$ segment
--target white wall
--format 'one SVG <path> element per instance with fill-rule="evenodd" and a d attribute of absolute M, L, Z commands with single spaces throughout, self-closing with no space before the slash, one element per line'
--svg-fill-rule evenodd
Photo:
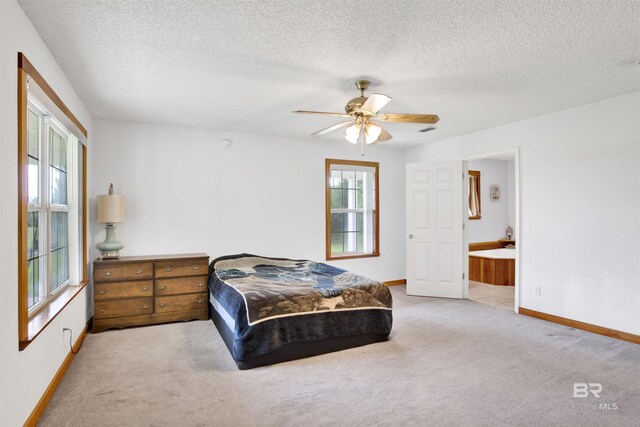
<path fill-rule="evenodd" d="M 519 244 L 521 249 L 521 306 L 535 310 L 640 335 L 640 201 L 640 91 L 599 102 L 414 148 L 405 152 L 406 162 L 461 159 L 520 146 L 521 231 Z M 542 296 L 535 296 L 535 286 L 542 286 Z"/>
<path fill-rule="evenodd" d="M 468 169 L 480 171 L 480 179 L 481 219 L 469 221 L 469 243 L 493 241 L 506 237 L 506 228 L 510 225 L 514 228 L 509 219 L 509 209 L 511 205 L 515 206 L 515 195 L 510 199 L 509 186 L 513 187 L 514 173 L 509 176 L 508 161 L 493 159 L 483 159 L 468 161 Z M 498 201 L 490 201 L 490 185 L 500 185 L 501 197 Z"/>
<path fill-rule="evenodd" d="M 0 5 L 0 185 L 2 200 L 0 207 L 0 234 L 2 241 L 0 248 L 0 269 L 2 273 L 0 307 L 0 426 L 21 426 L 37 403 L 69 351 L 68 336 L 63 336 L 62 327 L 72 328 L 76 338 L 86 323 L 86 290 L 77 296 L 53 322 L 22 352 L 18 351 L 18 303 L 17 215 L 17 52 L 22 51 L 86 128 L 91 136 L 92 119 L 90 115 L 41 39 L 20 7 L 14 0 L 1 0 Z"/>
<path fill-rule="evenodd" d="M 204 252 L 213 258 L 221 255 L 245 252 L 280 257 L 305 258 L 322 261 L 325 255 L 325 158 L 361 159 L 358 147 L 316 139 L 290 139 L 259 135 L 113 121 L 94 120 L 94 155 L 91 167 L 92 185 L 89 191 L 93 203 L 96 195 L 105 194 L 111 181 L 117 191 L 127 197 L 127 222 L 118 226 L 117 235 L 125 246 L 120 254 L 129 255 Z M 380 257 L 332 262 L 332 264 L 384 281 L 404 278 L 404 160 L 402 151 L 371 146 L 366 148 L 364 160 L 380 162 Z M 92 223 L 94 241 L 104 240 L 104 226 Z M 220 148 L 220 141 L 226 138 L 232 141 L 231 149 Z"/>

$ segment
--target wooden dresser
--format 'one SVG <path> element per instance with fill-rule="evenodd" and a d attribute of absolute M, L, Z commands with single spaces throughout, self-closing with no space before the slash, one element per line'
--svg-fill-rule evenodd
<path fill-rule="evenodd" d="M 208 320 L 208 288 L 207 284 L 209 257 L 205 254 L 174 255 L 135 257 L 122 257 L 110 260 L 96 259 L 93 264 L 94 286 L 94 309 L 93 332 L 99 332 L 112 328 L 119 328 L 168 322 L 199 319 Z"/>

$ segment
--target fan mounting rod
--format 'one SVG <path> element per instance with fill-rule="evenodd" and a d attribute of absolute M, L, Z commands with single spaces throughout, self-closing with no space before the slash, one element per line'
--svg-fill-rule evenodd
<path fill-rule="evenodd" d="M 364 90 L 365 92 L 368 88 L 370 84 L 370 81 L 366 80 L 359 80 L 355 82 L 356 89 L 357 88 L 361 93 L 361 97 L 365 96 L 364 95 Z"/>

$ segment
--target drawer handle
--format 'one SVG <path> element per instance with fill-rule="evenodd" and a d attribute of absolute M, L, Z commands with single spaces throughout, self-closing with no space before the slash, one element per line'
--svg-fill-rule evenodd
<path fill-rule="evenodd" d="M 174 269 L 171 267 L 167 267 L 163 270 L 166 272 L 170 272 Z"/>
<path fill-rule="evenodd" d="M 203 283 L 199 283 L 198 285 L 197 283 L 197 287 L 202 287 L 205 285 Z"/>
<path fill-rule="evenodd" d="M 159 307 L 162 307 L 160 308 L 165 307 L 166 304 L 164 303 L 159 303 Z"/>
<path fill-rule="evenodd" d="M 146 309 L 150 307 L 146 304 L 141 307 L 144 309 Z"/>
<path fill-rule="evenodd" d="M 105 294 L 106 291 L 105 290 L 101 290 L 97 293 L 100 294 Z"/>
<path fill-rule="evenodd" d="M 144 287 L 143 286 L 142 291 L 146 291 L 150 288 L 147 287 Z"/>
<path fill-rule="evenodd" d="M 134 273 L 138 274 L 142 274 L 143 272 L 143 270 L 141 269 L 139 269 Z"/>
<path fill-rule="evenodd" d="M 204 303 L 205 301 L 205 299 L 201 298 L 200 297 L 197 301 L 197 303 Z"/>
<path fill-rule="evenodd" d="M 199 269 L 199 266 L 195 265 L 197 266 L 193 266 L 192 269 L 193 271 L 194 269 L 194 271 Z"/>
<path fill-rule="evenodd" d="M 164 286 L 159 286 L 159 290 L 164 290 L 167 288 Z"/>
<path fill-rule="evenodd" d="M 105 311 L 105 310 L 103 307 L 100 311 L 100 313 L 104 313 Z"/>
<path fill-rule="evenodd" d="M 112 272 L 106 272 L 105 275 L 107 276 L 111 276 L 112 274 Z"/>

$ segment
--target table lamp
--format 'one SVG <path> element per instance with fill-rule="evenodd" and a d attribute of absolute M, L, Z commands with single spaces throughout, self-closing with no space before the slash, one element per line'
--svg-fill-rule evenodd
<path fill-rule="evenodd" d="M 97 244 L 96 246 L 101 252 L 103 259 L 116 259 L 120 257 L 119 250 L 123 248 L 123 244 L 116 240 L 115 231 L 115 223 L 121 223 L 125 222 L 125 196 L 113 194 L 114 191 L 113 184 L 110 184 L 108 195 L 101 195 L 97 196 L 97 222 L 105 224 L 106 233 L 106 237 L 105 241 Z"/>

